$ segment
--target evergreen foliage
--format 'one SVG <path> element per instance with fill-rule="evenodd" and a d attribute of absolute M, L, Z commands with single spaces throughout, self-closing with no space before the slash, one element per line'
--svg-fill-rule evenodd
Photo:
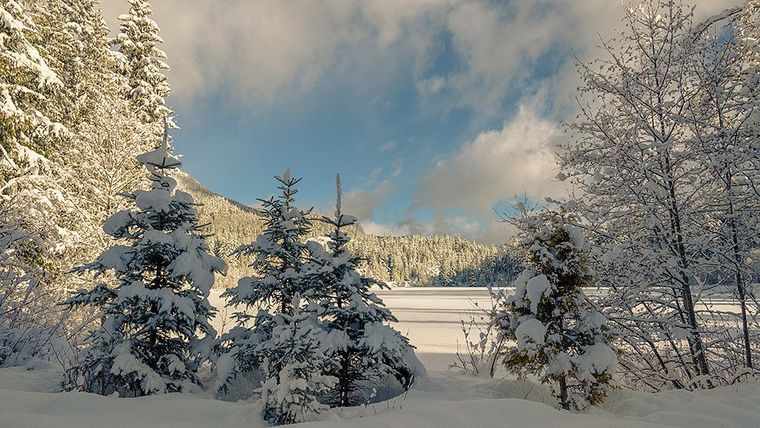
<path fill-rule="evenodd" d="M 170 95 L 170 87 L 164 72 L 169 70 L 169 66 L 165 63 L 166 53 L 159 47 L 163 40 L 159 35 L 159 28 L 157 24 L 152 18 L 153 12 L 148 0 L 129 0 L 130 7 L 129 13 L 119 16 L 120 23 L 120 31 L 115 40 L 115 45 L 126 64 L 123 74 L 127 80 L 127 96 L 143 123 L 159 125 L 164 118 L 169 118 L 174 114 L 165 104 L 165 99 Z M 170 126 L 175 126 L 170 120 Z"/>
<path fill-rule="evenodd" d="M 329 357 L 336 362 L 329 374 L 337 379 L 337 387 L 329 395 L 329 403 L 340 406 L 353 406 L 366 403 L 371 399 L 372 389 L 387 376 L 394 376 L 406 390 L 413 381 L 413 373 L 406 361 L 406 355 L 412 352 L 407 338 L 386 324 L 397 320 L 378 297 L 369 288 L 373 286 L 388 287 L 384 283 L 363 275 L 359 270 L 360 257 L 352 255 L 347 246 L 351 239 L 344 229 L 356 224 L 356 218 L 341 212 L 341 182 L 337 176 L 337 203 L 334 217 L 323 217 L 322 221 L 332 228 L 325 248 L 316 242 L 310 243 L 317 267 L 320 315 L 326 335 Z"/>
<path fill-rule="evenodd" d="M 216 273 L 224 273 L 225 266 L 222 260 L 208 254 L 208 248 L 198 226 L 194 202 L 189 194 L 176 190 L 176 182 L 166 171 L 180 167 L 178 159 L 169 153 L 168 139 L 165 135 L 162 146 L 137 157 L 150 173 L 152 186 L 149 190 L 138 190 L 126 196 L 134 202 L 134 208 L 116 212 L 105 223 L 104 229 L 111 237 L 126 243 L 112 246 L 91 263 L 77 268 L 81 272 L 92 271 L 101 275 L 112 270 L 119 282 L 114 288 L 103 282 L 91 290 L 82 290 L 66 301 L 69 306 L 92 306 L 102 312 L 101 327 L 93 332 L 88 340 L 89 348 L 83 351 L 76 366 L 67 371 L 65 388 L 105 394 L 117 392 L 122 396 L 138 396 L 167 392 L 186 391 L 199 382 L 197 374 L 200 365 L 209 358 L 216 332 L 209 322 L 215 311 L 207 300 Z"/>
<path fill-rule="evenodd" d="M 515 342 L 515 346 L 506 348 L 503 354 L 504 365 L 511 372 L 523 378 L 529 373 L 537 374 L 542 383 L 548 384 L 563 409 L 582 410 L 591 405 L 600 404 L 606 396 L 613 379 L 617 362 L 616 353 L 609 344 L 611 337 L 604 316 L 590 304 L 582 289 L 593 284 L 593 277 L 589 268 L 587 244 L 580 230 L 572 224 L 579 219 L 563 207 L 556 211 L 548 210 L 533 215 L 523 211 L 523 216 L 518 222 L 520 229 L 520 245 L 525 253 L 527 269 L 516 279 L 514 295 L 508 297 L 498 293 L 500 307 L 495 314 L 504 337 Z"/>
<path fill-rule="evenodd" d="M 315 296 L 316 288 L 309 248 L 304 241 L 312 226 L 306 214 L 295 206 L 296 185 L 301 181 L 287 170 L 282 176 L 275 176 L 281 193 L 275 197 L 261 200 L 266 221 L 266 229 L 253 243 L 239 248 L 239 253 L 253 256 L 252 270 L 257 274 L 239 279 L 237 287 L 227 290 L 222 296 L 228 299 L 228 306 L 243 309 L 234 314 L 237 324 L 222 340 L 227 352 L 222 358 L 235 361 L 229 373 L 219 373 L 226 381 L 236 374 L 257 371 L 264 380 L 261 391 L 264 418 L 274 424 L 300 422 L 325 408 L 316 398 L 332 385 L 332 378 L 321 375 L 329 362 L 321 349 L 323 331 L 318 326 L 315 308 L 309 304 Z M 259 309 L 254 318 L 251 313 L 253 309 Z"/>
<path fill-rule="evenodd" d="M 271 331 L 268 340 L 259 343 L 257 353 L 262 359 L 261 370 L 266 376 L 261 388 L 264 420 L 276 425 L 295 423 L 307 421 L 314 415 L 328 409 L 328 406 L 320 402 L 321 396 L 329 391 L 335 383 L 335 377 L 322 374 L 330 363 L 320 348 L 324 332 L 316 322 L 313 312 L 308 309 L 303 309 L 299 298 L 295 297 L 291 303 L 291 312 L 278 314 L 268 319 Z"/>

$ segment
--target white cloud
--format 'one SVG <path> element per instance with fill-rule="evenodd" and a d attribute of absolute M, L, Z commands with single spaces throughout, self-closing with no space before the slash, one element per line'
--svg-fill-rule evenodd
<path fill-rule="evenodd" d="M 375 186 L 373 190 L 355 189 L 348 192 L 343 195 L 343 211 L 356 217 L 361 221 L 371 219 L 377 207 L 384 203 L 395 190 L 395 186 L 390 180 L 386 180 Z"/>
<path fill-rule="evenodd" d="M 391 139 L 385 143 L 381 146 L 380 147 L 380 151 L 382 152 L 386 152 L 391 151 L 397 148 L 398 146 L 398 141 L 394 139 Z"/>
<path fill-rule="evenodd" d="M 502 129 L 483 131 L 472 141 L 466 143 L 454 154 L 439 161 L 421 180 L 413 208 L 433 208 L 437 218 L 428 226 L 432 233 L 446 233 L 450 230 L 457 230 L 483 241 L 494 242 L 494 236 L 502 237 L 509 233 L 510 227 L 495 220 L 494 202 L 524 194 L 535 199 L 551 196 L 560 196 L 567 191 L 555 178 L 557 172 L 555 149 L 561 134 L 560 120 L 575 115 L 573 99 L 579 80 L 573 63 L 569 62 L 542 82 L 529 82 L 527 73 L 534 61 L 547 51 L 554 41 L 561 40 L 574 47 L 581 61 L 602 54 L 596 47 L 600 37 L 608 40 L 621 25 L 623 10 L 620 3 L 600 0 L 557 0 L 549 7 L 542 3 L 525 0 L 512 2 L 510 8 L 495 10 L 497 3 L 469 2 L 452 11 L 447 20 L 457 51 L 469 53 L 465 56 L 465 70 L 448 78 L 448 85 L 459 95 L 455 100 L 455 105 L 472 107 L 485 112 L 493 112 L 513 83 L 518 82 L 535 90 L 520 102 L 517 114 L 505 122 Z M 480 219 L 483 225 L 477 230 L 468 230 L 445 223 L 448 210 L 462 210 Z M 695 15 L 698 20 L 741 2 L 737 0 L 700 2 Z M 543 110 L 553 111 L 551 116 L 542 115 Z"/>
<path fill-rule="evenodd" d="M 441 217 L 431 222 L 422 222 L 410 217 L 394 223 L 381 223 L 370 221 L 360 221 L 360 226 L 365 233 L 376 235 L 391 236 L 420 235 L 451 235 L 460 236 L 480 242 L 491 244 L 500 244 L 508 241 L 510 236 L 514 236 L 514 227 L 510 224 L 501 221 L 495 218 L 488 221 L 480 222 L 464 216 L 454 216 L 450 217 Z"/>
<path fill-rule="evenodd" d="M 531 197 L 556 196 L 562 193 L 562 186 L 553 179 L 556 174 L 556 162 L 552 144 L 560 133 L 559 125 L 553 121 L 541 118 L 535 110 L 535 106 L 525 104 L 520 106 L 516 115 L 505 123 L 501 129 L 483 132 L 473 141 L 465 145 L 451 157 L 438 161 L 435 166 L 422 180 L 415 203 L 419 207 L 431 207 L 440 212 L 450 209 L 460 209 L 484 219 L 494 218 L 492 209 L 494 202 L 525 193 Z"/>
<path fill-rule="evenodd" d="M 373 235 L 388 236 L 399 236 L 399 231 L 395 225 L 389 225 L 378 223 L 371 221 L 364 221 L 360 222 L 361 229 L 367 234 Z"/>
<path fill-rule="evenodd" d="M 402 52 L 418 52 L 411 56 L 423 61 L 433 37 L 427 33 L 428 25 L 418 26 L 415 21 L 423 18 L 426 23 L 440 10 L 446 9 L 446 2 L 426 0 L 374 0 L 370 1 L 348 0 L 305 0 L 296 2 L 229 0 L 222 3 L 215 0 L 163 0 L 152 4 L 172 69 L 170 73 L 175 95 L 184 101 L 214 90 L 224 89 L 234 102 L 251 105 L 272 103 L 280 97 L 294 96 L 310 91 L 330 68 L 353 67 L 360 63 L 374 62 L 371 66 L 357 66 L 367 70 L 382 70 L 382 62 Z M 102 4 L 108 21 L 115 30 L 118 25 L 117 16 L 129 10 L 126 0 L 103 0 Z"/>
<path fill-rule="evenodd" d="M 199 95 L 222 89 L 231 101 L 245 105 L 264 105 L 311 91 L 324 78 L 343 70 L 356 77 L 358 84 L 377 85 L 377 78 L 400 64 L 413 63 L 413 79 L 422 93 L 446 92 L 445 105 L 473 107 L 481 111 L 499 114 L 494 109 L 513 86 L 525 80 L 538 58 L 559 41 L 582 52 L 596 44 L 597 34 L 610 35 L 612 28 L 619 27 L 622 9 L 619 3 L 605 0 L 557 0 L 553 2 L 537 2 L 533 0 L 513 0 L 508 3 L 483 0 L 305 0 L 294 2 L 267 0 L 256 1 L 236 0 L 164 0 L 153 2 L 155 17 L 161 29 L 172 70 L 169 74 L 174 87 L 174 95 L 185 102 Z M 441 51 L 443 34 L 449 35 L 464 67 L 449 76 L 427 75 Z M 114 29 L 117 25 L 116 16 L 129 10 L 126 0 L 101 0 L 105 15 Z M 697 12 L 703 15 L 740 2 L 736 0 L 701 0 Z"/>
<path fill-rule="evenodd" d="M 444 87 L 446 83 L 445 77 L 438 76 L 434 76 L 426 79 L 419 79 L 416 83 L 416 87 L 418 92 L 424 95 L 428 95 L 435 94 L 441 91 Z"/>

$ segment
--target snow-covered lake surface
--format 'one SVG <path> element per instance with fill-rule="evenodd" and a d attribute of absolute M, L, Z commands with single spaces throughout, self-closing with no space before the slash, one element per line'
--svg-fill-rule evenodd
<path fill-rule="evenodd" d="M 409 338 L 426 367 L 433 370 L 446 369 L 453 361 L 458 345 L 463 339 L 461 320 L 469 321 L 472 316 L 480 318 L 482 312 L 477 308 L 491 308 L 491 299 L 487 288 L 451 288 L 400 287 L 399 288 L 373 290 L 400 321 L 394 326 Z M 228 329 L 231 325 L 229 319 L 230 312 L 221 310 L 213 325 L 220 331 Z M 211 303 L 220 309 L 224 306 L 219 290 L 213 290 L 211 298 Z"/>
<path fill-rule="evenodd" d="M 445 370 L 454 360 L 457 348 L 464 343 L 461 321 L 469 322 L 473 317 L 478 323 L 482 321 L 483 309 L 490 309 L 492 304 L 488 289 L 484 287 L 394 287 L 390 289 L 379 289 L 373 290 L 400 321 L 394 326 L 409 338 L 411 343 L 417 348 L 417 354 L 429 370 Z M 213 325 L 220 331 L 227 329 L 231 326 L 229 318 L 230 312 L 222 310 L 224 303 L 220 296 L 221 290 L 212 290 L 211 303 L 221 310 Z M 725 299 L 717 298 L 707 303 L 715 309 L 739 312 Z M 586 295 L 592 295 L 604 292 L 597 289 L 586 289 Z M 506 288 L 507 295 L 512 289 Z"/>
<path fill-rule="evenodd" d="M 560 411 L 549 405 L 546 393 L 541 386 L 508 378 L 492 379 L 471 377 L 446 371 L 446 367 L 452 362 L 458 341 L 462 340 L 460 320 L 478 312 L 475 303 L 490 308 L 490 298 L 485 288 L 398 288 L 377 292 L 400 320 L 396 327 L 408 335 L 428 369 L 428 377 L 417 381 L 407 396 L 370 406 L 331 411 L 321 416 L 321 420 L 301 425 L 306 427 L 447 428 L 474 427 L 590 427 L 681 427 L 685 428 L 730 427 L 760 427 L 760 384 L 750 383 L 698 392 L 672 391 L 654 394 L 615 390 L 603 406 L 582 414 Z M 166 427 L 189 428 L 264 427 L 256 401 L 227 402 L 213 399 L 211 394 L 173 394 L 132 399 L 99 396 L 91 394 L 57 392 L 62 369 L 44 362 L 37 362 L 24 367 L 0 369 L 0 428 L 115 428 Z M 220 307 L 219 293 L 215 291 L 212 300 Z M 216 319 L 217 327 L 222 327 L 224 317 Z"/>

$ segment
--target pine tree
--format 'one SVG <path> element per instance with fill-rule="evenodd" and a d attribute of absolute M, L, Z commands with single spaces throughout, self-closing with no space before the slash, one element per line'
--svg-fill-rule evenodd
<path fill-rule="evenodd" d="M 118 16 L 121 22 L 120 31 L 114 42 L 117 49 L 122 55 L 126 64 L 124 74 L 128 81 L 126 98 L 131 102 L 143 123 L 158 126 L 164 118 L 169 118 L 174 114 L 165 104 L 165 99 L 170 95 L 170 86 L 166 77 L 163 72 L 169 70 L 169 66 L 165 63 L 166 53 L 158 46 L 163 43 L 163 39 L 159 36 L 159 26 L 152 18 L 153 12 L 148 0 L 129 0 L 130 6 L 129 13 Z M 170 120 L 169 127 L 176 127 Z"/>
<path fill-rule="evenodd" d="M 339 175 L 336 180 L 337 194 L 336 212 L 333 218 L 323 217 L 322 221 L 332 228 L 327 244 L 327 252 L 318 242 L 311 242 L 312 253 L 318 266 L 319 287 L 322 324 L 328 335 L 327 344 L 329 356 L 336 361 L 330 374 L 337 379 L 337 388 L 330 393 L 329 402 L 339 406 L 352 406 L 368 402 L 373 388 L 386 376 L 394 376 L 406 390 L 414 380 L 412 369 L 406 363 L 407 354 L 413 352 L 408 339 L 386 324 L 398 321 L 384 305 L 381 299 L 369 290 L 371 286 L 388 287 L 383 283 L 363 275 L 357 270 L 361 259 L 351 254 L 347 246 L 351 239 L 344 229 L 357 223 L 357 218 L 341 213 L 341 184 Z"/>
<path fill-rule="evenodd" d="M 609 346 L 610 336 L 604 316 L 590 305 L 582 289 L 594 281 L 588 266 L 587 245 L 580 230 L 571 224 L 578 219 L 563 207 L 556 211 L 547 211 L 530 215 L 523 210 L 523 216 L 517 223 L 520 228 L 520 246 L 526 254 L 526 270 L 516 279 L 514 296 L 498 295 L 500 304 L 495 316 L 504 337 L 515 342 L 515 346 L 505 349 L 503 356 L 504 365 L 511 372 L 521 377 L 529 373 L 536 373 L 543 384 L 549 384 L 562 409 L 580 410 L 603 401 L 611 384 L 617 362 L 616 352 Z"/>
<path fill-rule="evenodd" d="M 198 226 L 195 205 L 190 195 L 176 189 L 176 182 L 166 172 L 179 167 L 179 160 L 169 153 L 167 134 L 159 148 L 138 156 L 138 160 L 150 173 L 152 186 L 149 190 L 138 190 L 127 196 L 134 202 L 135 208 L 116 212 L 107 220 L 104 229 L 113 238 L 126 241 L 126 245 L 114 245 L 100 255 L 96 261 L 78 268 L 80 272 L 91 271 L 101 275 L 112 270 L 119 282 L 114 288 L 103 282 L 90 291 L 82 290 L 64 302 L 71 307 L 88 306 L 98 308 L 102 314 L 101 326 L 89 338 L 90 348 L 83 352 L 76 366 L 66 373 L 65 388 L 105 394 L 116 392 L 123 396 L 138 396 L 168 392 L 184 391 L 199 383 L 197 369 L 210 355 L 216 333 L 209 322 L 215 311 L 208 302 L 208 296 L 214 281 L 214 273 L 224 273 L 225 266 L 222 260 L 208 254 L 208 248 Z"/>

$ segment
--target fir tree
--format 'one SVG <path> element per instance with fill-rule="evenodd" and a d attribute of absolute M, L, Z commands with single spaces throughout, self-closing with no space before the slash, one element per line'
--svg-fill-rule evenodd
<path fill-rule="evenodd" d="M 303 241 L 311 226 L 306 214 L 295 206 L 296 186 L 301 178 L 293 178 L 288 170 L 281 176 L 275 176 L 281 195 L 261 200 L 265 217 L 265 228 L 255 241 L 236 250 L 237 254 L 246 255 L 252 258 L 251 268 L 256 274 L 241 278 L 236 286 L 224 292 L 221 297 L 227 300 L 227 306 L 237 310 L 233 315 L 237 325 L 221 339 L 226 352 L 221 358 L 234 360 L 229 372 L 219 374 L 225 382 L 237 374 L 258 371 L 263 361 L 259 344 L 272 340 L 273 317 L 278 314 L 290 315 L 294 309 L 292 302 L 295 297 L 308 289 L 306 281 L 310 277 L 304 266 L 308 249 Z M 279 373 L 279 368 L 272 368 L 271 373 Z"/>
<path fill-rule="evenodd" d="M 265 229 L 257 238 L 255 242 L 240 247 L 236 253 L 253 257 L 252 268 L 258 275 L 241 278 L 236 287 L 227 291 L 223 296 L 229 298 L 229 305 L 244 305 L 248 308 L 257 306 L 268 308 L 280 313 L 289 313 L 292 309 L 291 301 L 298 294 L 306 298 L 309 293 L 308 277 L 305 270 L 305 265 L 308 248 L 304 242 L 311 229 L 311 222 L 307 217 L 311 210 L 303 212 L 295 206 L 296 186 L 302 179 L 292 177 L 288 169 L 283 175 L 275 177 L 279 184 L 280 195 L 266 199 L 260 199 L 265 217 Z M 239 312 L 235 314 L 239 323 L 250 321 L 251 315 L 245 312 Z"/>
<path fill-rule="evenodd" d="M 616 352 L 609 346 L 610 334 L 605 324 L 605 317 L 591 306 L 581 288 L 590 285 L 593 279 L 587 264 L 587 248 L 582 233 L 572 223 L 577 219 L 563 207 L 556 211 L 548 211 L 530 215 L 525 210 L 519 223 L 521 235 L 520 247 L 525 251 L 527 267 L 515 282 L 515 294 L 506 298 L 502 293 L 497 295 L 500 309 L 496 310 L 496 319 L 504 337 L 515 342 L 515 346 L 505 349 L 503 356 L 504 365 L 511 372 L 521 377 L 531 372 L 539 375 L 541 382 L 549 385 L 562 408 L 580 410 L 603 401 L 607 394 L 617 362 Z"/>
<path fill-rule="evenodd" d="M 36 45 L 31 41 L 38 39 L 38 31 L 27 10 L 15 0 L 1 0 L 0 5 L 0 78 L 0 130 L 0 144 L 6 157 L 14 150 L 16 144 L 23 144 L 28 147 L 32 144 L 39 144 L 53 132 L 60 131 L 60 127 L 40 112 L 49 96 L 62 88 L 61 80 L 50 68 Z"/>
<path fill-rule="evenodd" d="M 134 159 L 137 154 L 155 148 L 155 138 L 144 138 L 147 126 L 135 126 L 140 123 L 127 100 L 123 96 L 125 80 L 117 71 L 117 54 L 110 50 L 109 30 L 105 23 L 98 0 L 45 0 L 30 3 L 30 12 L 38 30 L 35 37 L 44 48 L 41 53 L 62 82 L 62 88 L 45 103 L 43 112 L 68 128 L 67 138 L 50 151 L 49 158 L 59 168 L 50 182 L 55 182 L 77 208 L 66 220 L 65 227 L 79 236 L 60 258 L 55 271 L 48 270 L 48 278 L 54 278 L 55 285 L 64 284 L 67 289 L 87 286 L 91 279 L 71 272 L 71 267 L 91 261 L 109 245 L 110 238 L 101 231 L 106 218 L 115 211 L 125 207 L 124 199 L 117 195 L 122 192 L 128 192 L 147 181 L 143 169 Z"/>
<path fill-rule="evenodd" d="M 2 295 L 0 304 L 0 364 L 19 362 L 38 351 L 29 341 L 33 338 L 23 331 L 34 331 L 47 325 L 51 317 L 49 306 L 41 302 L 41 296 L 53 294 L 53 290 L 46 289 L 52 264 L 60 264 L 60 250 L 68 247 L 73 238 L 63 219 L 74 209 L 70 201 L 54 179 L 59 169 L 48 157 L 67 133 L 65 128 L 46 114 L 46 105 L 54 100 L 62 87 L 61 81 L 43 57 L 38 28 L 32 19 L 26 4 L 11 0 L 0 0 L 0 288 Z"/>
<path fill-rule="evenodd" d="M 319 267 L 318 273 L 322 324 L 328 335 L 326 346 L 330 356 L 336 363 L 330 374 L 337 379 L 337 387 L 329 396 L 330 403 L 340 406 L 350 406 L 367 403 L 371 396 L 371 391 L 385 376 L 394 376 L 406 390 L 413 381 L 413 372 L 406 362 L 406 357 L 412 350 L 407 338 L 386 324 L 398 321 L 385 306 L 380 298 L 370 291 L 371 286 L 388 287 L 384 283 L 362 275 L 357 268 L 362 259 L 353 255 L 347 247 L 351 239 L 344 229 L 356 224 L 356 218 L 341 212 L 341 184 L 339 175 L 336 180 L 337 194 L 336 212 L 333 218 L 323 217 L 322 221 L 332 228 L 327 245 L 327 252 L 318 242 L 311 242 L 312 252 Z"/>
<path fill-rule="evenodd" d="M 117 54 L 110 50 L 109 30 L 104 19 L 98 0 L 46 0 L 33 3 L 32 16 L 39 29 L 37 36 L 40 44 L 45 46 L 44 55 L 50 67 L 59 77 L 62 83 L 62 88 L 54 102 L 46 102 L 46 110 L 51 117 L 66 125 L 70 132 L 81 138 L 80 131 L 81 126 L 95 123 L 99 120 L 97 109 L 114 103 L 113 96 L 121 96 L 127 81 L 116 72 L 118 65 Z"/>
<path fill-rule="evenodd" d="M 315 307 L 308 302 L 314 298 L 313 268 L 308 248 L 304 241 L 312 226 L 306 214 L 295 206 L 296 186 L 301 179 L 292 177 L 289 170 L 281 176 L 275 177 L 282 192 L 279 196 L 261 200 L 266 218 L 265 229 L 254 242 L 238 249 L 238 253 L 252 256 L 255 276 L 241 278 L 236 287 L 221 295 L 229 300 L 227 305 L 245 309 L 234 314 L 238 325 L 222 338 L 228 352 L 220 358 L 234 362 L 234 367 L 230 372 L 218 374 L 225 382 L 237 373 L 256 372 L 265 380 L 260 390 L 265 420 L 277 424 L 298 422 L 325 408 L 316 400 L 332 383 L 332 379 L 323 375 L 329 362 L 320 349 L 322 331 L 318 328 Z M 251 308 L 259 308 L 255 317 L 248 312 Z"/>
<path fill-rule="evenodd" d="M 152 18 L 153 12 L 148 0 L 129 0 L 130 6 L 129 13 L 118 16 L 121 22 L 120 31 L 114 42 L 118 50 L 123 56 L 126 66 L 124 74 L 128 81 L 128 87 L 126 96 L 130 101 L 144 123 L 158 125 L 163 118 L 170 118 L 173 113 L 165 104 L 165 99 L 170 95 L 170 86 L 166 77 L 163 72 L 169 70 L 169 66 L 165 63 L 166 53 L 158 46 L 163 43 L 163 39 L 159 36 L 159 26 Z M 172 122 L 169 126 L 174 127 Z"/>
<path fill-rule="evenodd" d="M 299 298 L 295 297 L 291 303 L 292 310 L 290 314 L 279 314 L 269 319 L 271 335 L 267 341 L 260 342 L 256 351 L 262 360 L 261 370 L 267 376 L 260 390 L 263 407 L 263 416 L 265 420 L 276 425 L 304 422 L 317 413 L 325 410 L 329 407 L 319 402 L 319 398 L 330 390 L 336 382 L 336 378 L 324 374 L 327 361 L 320 347 L 324 333 L 317 324 L 312 311 L 303 309 Z"/>
<path fill-rule="evenodd" d="M 126 241 L 126 245 L 114 245 L 100 255 L 96 261 L 78 268 L 80 272 L 91 271 L 101 275 L 112 270 L 119 282 L 114 288 L 102 282 L 90 291 L 82 290 L 64 302 L 70 306 L 93 306 L 102 312 L 101 326 L 89 338 L 90 347 L 81 354 L 77 365 L 66 373 L 65 388 L 105 394 L 116 392 L 123 396 L 139 396 L 158 393 L 184 391 L 198 383 L 197 371 L 201 363 L 208 358 L 216 334 L 209 321 L 215 312 L 207 300 L 216 273 L 224 273 L 225 266 L 222 260 L 208 254 L 208 248 L 198 226 L 195 205 L 190 195 L 176 189 L 176 182 L 166 171 L 180 167 L 178 159 L 169 153 L 166 133 L 162 145 L 157 149 L 137 157 L 150 173 L 152 185 L 149 190 L 138 190 L 128 196 L 136 206 L 132 209 L 118 211 L 107 220 L 103 230 L 113 238 Z"/>

